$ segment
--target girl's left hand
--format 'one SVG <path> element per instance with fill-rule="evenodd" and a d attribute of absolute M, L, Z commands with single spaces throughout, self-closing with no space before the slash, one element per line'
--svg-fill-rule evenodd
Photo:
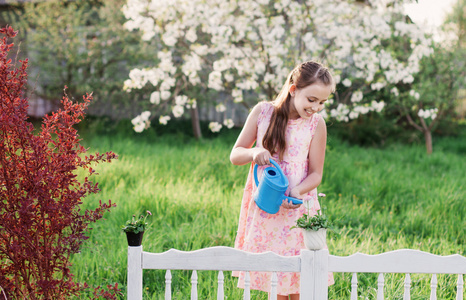
<path fill-rule="evenodd" d="M 297 186 L 292 189 L 291 190 L 289 194 L 289 196 L 293 197 L 294 198 L 300 199 L 302 200 L 304 198 L 305 194 L 301 194 L 299 189 Z"/>
<path fill-rule="evenodd" d="M 282 206 L 287 209 L 296 209 L 300 207 L 302 205 L 300 204 L 294 204 L 290 201 L 287 201 L 286 199 L 282 201 Z M 304 195 L 301 195 L 298 188 L 296 187 L 290 191 L 290 196 L 294 198 L 301 199 L 302 199 Z"/>
<path fill-rule="evenodd" d="M 293 204 L 292 202 L 285 199 L 282 202 L 282 206 L 287 209 L 295 209 L 299 208 L 302 204 Z"/>

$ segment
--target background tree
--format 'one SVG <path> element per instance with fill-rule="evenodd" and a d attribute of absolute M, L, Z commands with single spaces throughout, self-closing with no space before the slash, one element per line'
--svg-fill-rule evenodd
<path fill-rule="evenodd" d="M 424 135 L 427 153 L 429 154 L 433 152 L 432 133 L 441 120 L 453 120 L 455 116 L 455 109 L 460 90 L 465 88 L 466 80 L 466 55 L 464 42 L 466 25 L 466 0 L 458 0 L 445 20 L 438 33 L 439 38 L 432 43 L 434 51 L 432 55 L 421 60 L 421 69 L 415 76 L 413 84 L 409 86 L 399 86 L 393 101 L 393 106 L 401 117 L 406 119 L 409 125 L 419 131 Z"/>
<path fill-rule="evenodd" d="M 122 90 L 123 82 L 126 78 L 131 66 L 135 66 L 136 62 L 143 64 L 146 59 L 153 55 L 145 47 L 137 34 L 131 34 L 121 26 L 125 18 L 120 10 L 124 0 L 107 1 L 103 0 L 88 0 L 66 1 L 52 0 L 30 3 L 24 3 L 21 10 L 15 10 L 15 15 L 9 14 L 9 23 L 18 29 L 24 42 L 23 55 L 27 55 L 31 65 L 29 86 L 33 93 L 44 99 L 58 103 L 62 96 L 62 86 L 67 85 L 71 95 L 93 91 L 94 100 L 90 107 L 89 113 L 93 115 L 105 115 L 110 116 L 114 119 L 131 118 L 141 109 L 139 100 L 145 92 L 141 89 L 139 93 L 129 94 Z"/>
<path fill-rule="evenodd" d="M 321 59 L 333 69 L 338 85 L 338 92 L 329 107 L 329 116 L 339 122 L 346 122 L 372 112 L 380 112 L 388 101 L 384 92 L 400 84 L 409 86 L 413 83 L 415 74 L 420 70 L 420 60 L 432 53 L 430 38 L 416 25 L 409 23 L 403 12 L 403 1 L 371 1 L 365 4 L 358 1 L 294 1 L 290 0 L 232 1 L 186 1 L 128 0 L 124 8 L 125 15 L 128 20 L 124 26 L 130 30 L 140 29 L 143 39 L 155 41 L 157 57 L 153 62 L 154 67 L 132 69 L 125 84 L 126 90 L 131 91 L 149 86 L 154 91 L 147 100 L 154 106 L 133 120 L 136 131 L 142 131 L 156 115 L 160 115 L 159 122 L 164 124 L 172 117 L 182 117 L 186 108 L 191 109 L 197 104 L 209 100 L 204 95 L 209 91 L 227 94 L 217 105 L 218 111 L 225 111 L 228 100 L 250 107 L 260 100 L 271 100 L 281 87 L 289 71 L 299 62 L 311 59 Z M 222 124 L 211 123 L 211 130 L 221 130 Z M 225 118 L 223 125 L 230 127 L 234 125 L 231 119 Z M 205 92 L 199 96 L 196 92 L 200 89 Z"/>
<path fill-rule="evenodd" d="M 456 41 L 457 48 L 466 49 L 466 0 L 457 0 L 453 6 L 450 13 L 447 16 L 445 21 L 443 25 L 443 30 L 448 32 L 452 32 Z"/>

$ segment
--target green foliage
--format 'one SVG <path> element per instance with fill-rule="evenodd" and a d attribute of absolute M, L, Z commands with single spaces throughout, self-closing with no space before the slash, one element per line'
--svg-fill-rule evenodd
<path fill-rule="evenodd" d="M 297 220 L 297 224 L 296 227 L 299 228 L 306 229 L 310 229 L 316 231 L 323 228 L 324 229 L 330 229 L 332 228 L 332 224 L 326 215 L 322 213 L 320 213 L 320 209 L 316 215 L 312 215 L 312 216 L 305 214 L 300 218 Z"/>
<path fill-rule="evenodd" d="M 444 26 L 444 30 L 453 30 L 457 38 L 457 47 L 466 50 L 466 12 L 465 14 L 466 7 L 466 0 L 456 0 L 456 2 L 453 6 L 449 14 L 446 19 Z"/>
<path fill-rule="evenodd" d="M 416 77 L 416 82 L 413 87 L 415 90 L 419 91 L 422 101 L 417 105 L 421 105 L 421 108 L 430 107 L 437 107 L 445 116 L 441 117 L 454 116 L 453 111 L 459 88 L 465 85 L 466 67 L 466 62 L 460 57 L 458 52 L 451 49 L 446 49 L 441 45 L 436 45 L 432 56 L 421 61 L 421 70 Z M 407 105 L 415 105 L 417 104 L 408 102 Z M 405 99 L 411 99 L 409 96 Z"/>
<path fill-rule="evenodd" d="M 335 123 L 331 122 L 327 122 L 327 129 L 330 137 L 337 137 L 353 145 L 376 147 L 380 147 L 395 142 L 413 142 L 413 140 L 419 141 L 418 133 L 407 127 L 402 123 L 398 122 L 390 117 L 376 113 L 368 113 L 370 114 L 360 116 L 359 118 L 348 123 L 341 122 Z"/>
<path fill-rule="evenodd" d="M 296 221 L 296 225 L 291 228 L 297 228 L 308 229 L 316 231 L 320 229 L 329 229 L 335 231 L 332 223 L 324 212 L 326 207 L 322 207 L 322 209 L 317 211 L 315 215 L 311 215 L 309 208 L 308 210 L 308 214 L 305 214 Z M 322 198 L 326 196 L 325 194 L 319 192 L 318 196 Z M 322 201 L 320 204 L 322 205 Z"/>
<path fill-rule="evenodd" d="M 29 2 L 25 3 L 22 9 L 15 10 L 15 15 L 9 14 L 9 23 L 20 29 L 20 34 L 23 39 L 23 55 L 27 55 L 32 67 L 30 75 L 32 79 L 31 86 L 35 94 L 50 101 L 54 101 L 61 98 L 61 92 L 64 85 L 68 86 L 70 96 L 92 91 L 95 101 L 90 108 L 90 113 L 97 115 L 109 115 L 115 118 L 120 118 L 119 114 L 130 118 L 134 117 L 134 110 L 140 111 L 139 99 L 144 96 L 145 90 L 130 94 L 123 91 L 123 83 L 130 69 L 137 64 L 143 64 L 152 54 L 147 51 L 138 34 L 129 32 L 123 26 L 125 19 L 121 11 L 121 7 L 126 0 L 95 0 L 89 1 L 85 0 L 69 1 L 52 0 L 52 1 Z"/>
<path fill-rule="evenodd" d="M 85 247 L 73 259 L 73 272 L 79 281 L 85 281 L 90 285 L 118 284 L 125 293 L 127 244 L 125 236 L 119 228 L 127 219 L 129 211 L 152 211 L 150 229 L 144 232 L 143 251 L 160 252 L 171 249 L 192 250 L 213 246 L 234 246 L 242 194 L 250 166 L 234 166 L 228 161 L 229 154 L 239 132 L 235 130 L 218 138 L 196 141 L 186 135 L 175 134 L 158 136 L 152 131 L 127 136 L 119 133 L 119 129 L 99 134 L 91 132 L 81 135 L 91 151 L 110 149 L 120 156 L 112 166 L 100 165 L 96 168 L 99 175 L 100 196 L 118 204 L 116 208 L 95 226 Z M 458 254 L 465 255 L 464 221 L 466 217 L 464 178 L 466 140 L 465 136 L 441 138 L 435 137 L 436 151 L 430 156 L 426 155 L 422 145 L 390 143 L 379 149 L 351 146 L 330 135 L 323 178 L 319 192 L 336 195 L 325 201 L 332 220 L 340 235 L 330 235 L 327 242 L 331 254 L 344 256 L 359 252 L 373 254 L 404 248 L 411 248 L 442 255 Z M 162 299 L 165 271 L 145 270 L 144 275 L 144 299 Z M 172 271 L 173 299 L 189 299 L 191 273 L 186 271 Z M 349 299 L 352 275 L 336 273 L 336 284 L 329 289 L 329 299 Z M 199 271 L 199 297 L 203 299 L 215 299 L 216 272 Z M 358 274 L 360 285 L 360 297 L 374 299 L 377 285 L 377 274 Z M 438 299 L 454 299 L 456 278 L 448 275 L 438 276 L 439 284 Z M 411 296 L 420 299 L 429 299 L 429 276 L 413 274 L 411 278 L 415 282 Z M 403 280 L 400 275 L 390 274 L 385 277 L 386 286 L 385 293 L 395 299 L 402 297 Z M 242 299 L 242 290 L 236 287 L 237 280 L 225 271 L 225 292 L 229 299 Z M 99 197 L 89 197 L 84 200 L 84 207 L 94 207 Z M 252 299 L 266 300 L 267 294 L 253 291 Z"/>
<path fill-rule="evenodd" d="M 149 215 L 152 215 L 150 211 L 146 211 L 146 215 L 140 215 L 139 218 L 135 218 L 135 215 L 132 216 L 132 219 L 128 220 L 125 224 L 121 226 L 123 232 L 131 232 L 137 234 L 141 232 L 144 232 L 147 227 L 148 227 L 148 222 L 147 224 L 146 220 Z"/>

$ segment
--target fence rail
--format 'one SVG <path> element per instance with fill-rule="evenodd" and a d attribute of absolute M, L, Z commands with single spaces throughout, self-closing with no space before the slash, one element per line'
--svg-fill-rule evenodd
<path fill-rule="evenodd" d="M 330 255 L 328 250 L 311 251 L 303 249 L 299 256 L 287 257 L 268 252 L 259 254 L 246 252 L 228 247 L 213 247 L 188 252 L 172 249 L 163 253 L 152 253 L 146 252 L 140 247 L 128 247 L 128 300 L 141 300 L 143 288 L 143 269 L 158 269 L 167 270 L 165 278 L 165 300 L 171 300 L 171 270 L 193 270 L 191 281 L 191 300 L 197 300 L 197 270 L 219 270 L 217 300 L 224 299 L 223 282 L 223 271 L 246 271 L 244 299 L 250 299 L 248 275 L 250 271 L 272 272 L 271 289 L 271 299 L 277 299 L 277 279 L 276 272 L 301 272 L 301 300 L 326 300 L 328 296 L 328 288 L 327 284 L 328 272 L 344 272 L 353 273 L 351 284 L 351 300 L 357 299 L 357 273 L 379 273 L 377 285 L 378 285 L 377 300 L 384 300 L 384 273 L 406 273 L 404 285 L 404 300 L 410 299 L 411 280 L 410 273 L 425 273 L 432 274 L 430 300 L 436 299 L 437 281 L 436 274 L 458 274 L 456 300 L 463 300 L 464 283 L 463 276 L 466 272 L 466 257 L 460 255 L 440 256 L 416 250 L 406 249 L 398 250 L 375 255 L 369 255 L 358 253 L 345 257 Z"/>

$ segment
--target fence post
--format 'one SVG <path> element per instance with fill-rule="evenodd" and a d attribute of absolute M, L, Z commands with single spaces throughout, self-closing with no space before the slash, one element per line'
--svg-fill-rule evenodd
<path fill-rule="evenodd" d="M 127 277 L 127 294 L 128 300 L 142 300 L 143 282 L 142 256 L 142 246 L 128 246 L 128 258 L 127 265 L 128 263 L 127 270 L 128 270 Z"/>
<path fill-rule="evenodd" d="M 314 285 L 315 278 L 314 263 L 314 251 L 309 250 L 305 249 L 302 249 L 300 254 L 301 258 L 301 272 L 300 277 L 301 275 L 300 284 L 300 299 L 307 300 L 314 300 L 314 290 L 315 292 Z"/>
<path fill-rule="evenodd" d="M 328 263 L 329 253 L 327 249 L 323 249 L 315 251 L 314 267 L 315 273 L 315 300 L 328 300 Z"/>

